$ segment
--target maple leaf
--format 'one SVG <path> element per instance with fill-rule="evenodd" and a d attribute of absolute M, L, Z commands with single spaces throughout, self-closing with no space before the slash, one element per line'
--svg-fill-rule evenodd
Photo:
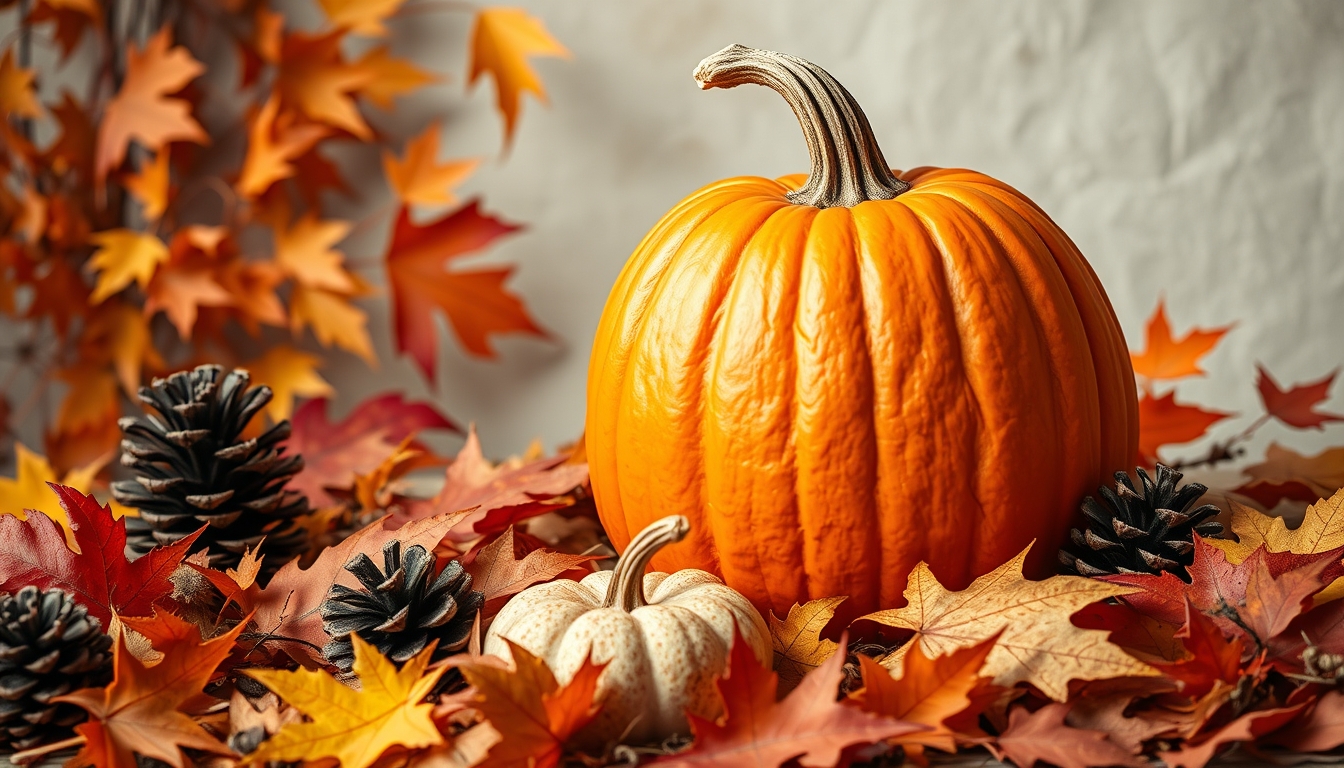
<path fill-rule="evenodd" d="M 1257 365 L 1257 387 L 1267 414 L 1290 426 L 1300 429 L 1314 428 L 1323 430 L 1325 422 L 1344 421 L 1344 416 L 1315 410 L 1315 407 L 1327 399 L 1329 390 L 1338 373 L 1338 369 L 1319 381 L 1296 385 L 1288 391 L 1282 390 L 1264 366 Z"/>
<path fill-rule="evenodd" d="M 482 592 L 485 598 L 483 613 L 487 618 L 495 614 L 508 598 L 533 585 L 553 580 L 569 571 L 582 568 L 584 564 L 601 558 L 600 556 L 567 554 L 543 549 L 532 550 L 519 560 L 516 555 L 514 531 L 511 526 L 500 536 L 477 552 L 466 568 L 472 579 L 473 590 Z"/>
<path fill-rule="evenodd" d="M 415 138 L 406 143 L 403 159 L 399 159 L 389 151 L 383 151 L 383 166 L 389 183 L 403 204 L 436 205 L 453 203 L 455 199 L 450 191 L 468 177 L 480 162 L 474 159 L 452 161 L 441 163 L 437 160 L 441 128 L 441 123 L 434 122 Z"/>
<path fill-rule="evenodd" d="M 145 162 L 137 172 L 125 178 L 122 185 L 142 203 L 144 216 L 152 222 L 158 220 L 167 208 L 170 182 L 169 163 L 169 152 L 161 149 L 151 161 Z"/>
<path fill-rule="evenodd" d="M 837 608 L 846 598 L 842 597 L 830 597 L 792 606 L 782 622 L 771 611 L 767 617 L 773 648 L 773 668 L 780 678 L 781 688 L 786 691 L 792 690 L 809 672 L 819 666 L 832 656 L 839 646 L 835 641 L 823 639 L 820 634 L 833 617 Z"/>
<path fill-rule="evenodd" d="M 1172 379 L 1195 375 L 1204 375 L 1205 371 L 1199 367 L 1199 359 L 1209 352 L 1233 326 L 1227 326 L 1206 330 L 1194 329 L 1179 339 L 1173 339 L 1166 315 L 1164 301 L 1160 301 L 1146 327 L 1145 351 L 1130 354 L 1135 374 L 1151 379 Z"/>
<path fill-rule="evenodd" d="M 254 619 L 258 632 L 267 638 L 274 637 L 296 661 L 319 665 L 325 663 L 319 649 L 332 638 L 324 631 L 318 608 L 334 584 L 358 587 L 358 580 L 343 567 L 350 559 L 361 553 L 378 557 L 385 543 L 394 539 L 402 542 L 403 550 L 417 544 L 433 551 L 451 527 L 461 519 L 461 514 L 448 513 L 412 522 L 394 530 L 388 527 L 389 517 L 382 518 L 348 536 L 337 545 L 324 549 L 308 569 L 300 568 L 298 560 L 291 561 L 280 568 L 252 603 L 243 608 L 255 610 Z"/>
<path fill-rule="evenodd" d="M 315 213 L 309 212 L 288 228 L 275 230 L 275 260 L 285 274 L 298 283 L 307 287 L 347 293 L 353 292 L 356 287 L 352 277 L 342 268 L 343 255 L 332 247 L 346 237 L 351 226 L 345 221 L 319 221 Z"/>
<path fill-rule="evenodd" d="M 309 717 L 311 722 L 289 723 L 247 757 L 249 762 L 306 761 L 332 757 L 344 768 L 368 768 L 391 746 L 413 749 L 441 744 L 443 739 L 430 716 L 434 705 L 424 702 L 446 668 L 425 672 L 434 648 L 428 646 L 399 669 L 356 634 L 351 635 L 354 649 L 353 671 L 361 686 L 355 690 L 322 671 L 299 669 L 294 670 L 250 669 L 244 672 Z"/>
<path fill-rule="evenodd" d="M 141 385 L 143 368 L 147 367 L 153 370 L 163 369 L 165 363 L 154 346 L 147 317 L 133 304 L 117 301 L 104 301 L 88 319 L 80 341 L 81 356 L 91 361 L 105 357 L 111 362 L 123 391 L 129 396 L 133 396 Z"/>
<path fill-rule="evenodd" d="M 1141 768 L 1149 763 L 1109 740 L 1104 732 L 1069 727 L 1064 723 L 1070 707 L 1067 703 L 1049 703 L 1034 713 L 1021 706 L 1015 707 L 1010 711 L 1008 727 L 988 747 L 1001 760 L 1006 758 L 1021 768 L 1031 768 L 1041 762 L 1065 768 L 1088 768 L 1092 766 L 1131 766 Z"/>
<path fill-rule="evenodd" d="M 927 564 L 921 562 L 911 574 L 904 594 L 909 605 L 902 608 L 880 611 L 860 618 L 915 632 L 915 638 L 882 662 L 889 668 L 896 666 L 916 643 L 930 656 L 942 655 L 980 642 L 1002 632 L 986 662 L 984 674 L 1003 688 L 1027 681 L 1053 700 L 1066 700 L 1068 681 L 1125 676 L 1158 675 L 1154 669 L 1126 654 L 1122 649 L 1108 641 L 1104 631 L 1080 628 L 1070 622 L 1069 616 L 1091 603 L 1140 591 L 1136 588 L 1075 576 L 1055 576 L 1042 581 L 1027 581 L 1021 571 L 1030 546 L 1007 563 L 973 581 L 965 591 L 949 592 L 937 581 Z"/>
<path fill-rule="evenodd" d="M 956 750 L 955 734 L 943 723 L 972 707 L 971 693 L 983 680 L 979 673 L 998 639 L 997 635 L 978 643 L 936 658 L 929 658 L 918 645 L 906 654 L 898 677 L 867 655 L 859 657 L 864 687 L 852 696 L 865 710 L 903 721 L 929 726 L 933 730 L 913 733 L 896 739 L 899 743 L 911 742 L 951 752 Z"/>
<path fill-rule="evenodd" d="M 1296 718 L 1285 727 L 1275 731 L 1263 741 L 1269 744 L 1280 746 L 1299 754 L 1332 750 L 1344 743 L 1344 694 L 1337 690 L 1330 690 L 1321 695 L 1304 715 Z"/>
<path fill-rule="evenodd" d="M 152 318 L 160 309 L 165 312 L 183 340 L 190 340 L 200 307 L 224 307 L 235 305 L 235 297 L 220 284 L 217 257 L 220 244 L 227 241 L 227 230 L 221 227 L 187 226 L 176 231 L 169 244 L 170 259 L 158 268 L 146 290 L 145 315 Z"/>
<path fill-rule="evenodd" d="M 327 418 L 327 400 L 310 400 L 299 407 L 291 421 L 292 432 L 286 444 L 290 453 L 304 455 L 305 466 L 290 482 L 288 487 L 304 493 L 313 505 L 321 507 L 335 503 L 325 488 L 349 488 L 357 476 L 371 472 L 404 440 L 421 430 L 438 429 L 460 431 L 455 424 L 430 403 L 406 401 L 400 393 L 388 393 L 363 400 L 341 421 L 333 423 Z"/>
<path fill-rule="evenodd" d="M 395 98 L 439 78 L 417 67 L 405 59 L 391 56 L 387 46 L 377 46 L 366 53 L 353 65 L 368 75 L 366 80 L 356 88 L 357 93 L 383 110 L 391 109 Z"/>
<path fill-rule="evenodd" d="M 465 444 L 446 471 L 445 484 L 427 508 L 435 512 L 466 510 L 470 513 L 453 532 L 451 538 L 460 542 L 509 528 L 518 520 L 566 505 L 553 500 L 576 489 L 588 480 L 587 464 L 569 464 L 565 455 L 539 459 L 530 462 L 512 461 L 494 465 L 484 458 L 474 426 L 471 426 Z"/>
<path fill-rule="evenodd" d="M 1080 687 L 1070 701 L 1065 723 L 1076 728 L 1104 732 L 1112 742 L 1133 754 L 1139 754 L 1148 740 L 1163 736 L 1176 736 L 1177 725 L 1161 717 L 1159 713 L 1136 704 L 1140 700 L 1175 692 L 1176 685 L 1167 681 L 1151 678 L 1118 678 L 1087 683 Z"/>
<path fill-rule="evenodd" d="M 128 286 L 133 280 L 143 289 L 147 288 L 151 279 L 159 265 L 167 261 L 170 255 L 168 247 L 156 236 L 127 229 L 115 229 L 92 234 L 89 239 L 98 246 L 88 263 L 91 268 L 100 271 L 90 302 L 99 303 Z"/>
<path fill-rule="evenodd" d="M 177 768 L 194 764 L 180 750 L 187 748 L 228 756 L 234 753 L 183 711 L 194 699 L 198 699 L 217 666 L 229 655 L 243 624 L 205 641 L 197 627 L 171 614 L 157 614 L 154 621 L 161 626 L 157 637 L 168 641 L 154 644 L 162 658 L 151 667 L 133 656 L 119 636 L 114 642 L 114 681 L 104 689 L 87 688 L 53 699 L 80 706 L 89 712 L 90 719 L 74 729 L 87 740 L 74 762 L 108 768 L 137 768 L 137 756 L 162 761 Z"/>
<path fill-rule="evenodd" d="M 321 358 L 287 345 L 278 345 L 270 348 L 260 357 L 251 361 L 244 366 L 251 372 L 254 383 L 269 386 L 275 395 L 264 411 L 274 424 L 288 418 L 293 411 L 294 401 L 297 397 L 323 398 L 334 396 L 334 389 L 315 371 L 321 364 Z"/>
<path fill-rule="evenodd" d="M 349 295 L 297 284 L 292 287 L 290 298 L 290 316 L 291 328 L 297 333 L 305 327 L 311 328 L 314 336 L 323 346 L 335 346 L 356 354 L 371 366 L 376 366 L 378 361 L 367 328 L 367 313 L 352 304 Z"/>
<path fill-rule="evenodd" d="M 388 32 L 382 23 L 396 12 L 406 0 L 319 0 L 320 5 L 333 25 L 344 28 L 359 34 L 377 37 L 383 36 Z"/>
<path fill-rule="evenodd" d="M 546 336 L 531 318 L 519 299 L 502 288 L 512 270 L 508 268 L 450 272 L 446 269 L 448 261 L 480 250 L 498 238 L 521 228 L 479 212 L 479 201 L 473 200 L 458 210 L 420 227 L 412 222 L 407 208 L 400 209 L 385 259 L 391 291 L 398 350 L 410 354 L 429 381 L 434 381 L 436 335 L 433 310 L 444 311 L 458 339 L 470 354 L 489 358 L 495 355 L 487 336 L 493 333 L 520 332 Z"/>
<path fill-rule="evenodd" d="M 1207 410 L 1195 405 L 1182 404 L 1175 401 L 1175 391 L 1159 397 L 1144 393 L 1138 400 L 1140 428 L 1139 451 L 1147 459 L 1158 459 L 1158 448 L 1165 445 L 1191 442 L 1203 436 L 1212 425 L 1234 414 L 1218 411 Z"/>
<path fill-rule="evenodd" d="M 0 58 L 0 111 L 7 117 L 12 116 L 36 118 L 41 116 L 41 105 L 37 98 L 34 83 L 35 72 L 19 67 L 15 63 L 12 49 L 7 49 Z"/>
<path fill-rule="evenodd" d="M 106 628 L 114 615 L 147 615 L 155 602 L 173 592 L 169 576 L 178 566 L 199 533 L 194 533 L 168 546 L 157 547 L 132 562 L 125 557 L 126 536 L 124 519 L 114 519 L 109 507 L 99 505 L 94 497 L 52 482 L 51 486 L 68 518 L 77 552 L 68 547 L 60 525 L 38 511 L 23 520 L 11 515 L 0 515 L 0 591 L 13 592 L 26 585 L 62 589 L 72 594 Z"/>
<path fill-rule="evenodd" d="M 1263 736 L 1277 730 L 1295 719 L 1308 704 L 1304 703 L 1289 707 L 1275 708 L 1247 712 L 1203 739 L 1195 741 L 1187 741 L 1180 750 L 1158 753 L 1158 757 L 1170 768 L 1201 768 L 1225 747 L 1236 742 L 1254 741 Z"/>
<path fill-rule="evenodd" d="M 511 143 L 520 106 L 520 93 L 530 92 L 545 104 L 546 96 L 543 84 L 528 62 L 528 56 L 552 56 L 568 58 L 570 53 L 548 33 L 541 21 L 520 9 L 499 7 L 479 9 L 473 26 L 468 84 L 473 85 L 482 74 L 489 73 L 495 78 L 497 106 L 503 117 L 505 125 L 504 139 L 505 147 Z"/>
<path fill-rule="evenodd" d="M 34 25 L 50 21 L 56 24 L 52 36 L 61 49 L 60 61 L 63 65 L 78 46 L 84 34 L 90 27 L 99 28 L 104 24 L 100 4 L 95 0 L 39 0 L 33 8 L 27 22 Z"/>
<path fill-rule="evenodd" d="M 179 91 L 204 71 L 204 67 L 182 46 L 171 46 L 169 27 L 165 27 L 148 40 L 144 48 L 128 50 L 125 76 L 118 92 L 106 105 L 99 123 L 95 156 L 95 184 L 101 185 L 109 170 L 121 165 L 131 140 L 136 140 L 152 151 L 160 151 L 169 141 L 191 141 L 202 144 L 209 143 L 208 135 L 191 114 L 191 106 L 186 100 L 168 97 Z"/>
<path fill-rule="evenodd" d="M 73 365 L 56 371 L 56 377 L 70 386 L 62 401 L 54 430 L 59 433 L 77 432 L 111 421 L 115 422 L 120 415 L 119 387 L 115 374 L 103 364 L 88 360 L 80 360 Z"/>
<path fill-rule="evenodd" d="M 298 122 L 291 113 L 280 114 L 280 99 L 273 94 L 251 118 L 248 130 L 248 147 L 235 189 L 244 197 L 253 198 L 265 192 L 276 182 L 293 176 L 297 171 L 292 161 L 307 152 L 320 140 L 329 134 L 330 130 L 321 124 Z"/>
<path fill-rule="evenodd" d="M 1297 528 L 1289 530 L 1282 517 L 1266 515 L 1244 505 L 1232 502 L 1231 528 L 1238 538 L 1237 542 L 1223 540 L 1212 542 L 1235 562 L 1243 561 L 1258 548 L 1263 547 L 1271 552 L 1310 555 L 1336 550 L 1344 546 L 1344 488 L 1328 499 L 1322 499 L 1309 506 Z"/>
<path fill-rule="evenodd" d="M 1252 478 L 1250 488 L 1260 483 L 1286 487 L 1292 485 L 1301 487 L 1306 494 L 1296 497 L 1309 502 L 1328 497 L 1340 488 L 1344 488 L 1344 447 L 1328 449 L 1317 455 L 1309 457 L 1297 453 L 1276 443 L 1271 443 L 1267 448 L 1265 462 L 1247 467 L 1243 471 Z M 1243 486 L 1238 492 L 1244 491 L 1248 486 Z"/>
<path fill-rule="evenodd" d="M 779 766 L 794 760 L 801 766 L 835 766 L 847 749 L 929 729 L 923 725 L 895 720 L 868 712 L 848 701 L 836 701 L 845 653 L 838 652 L 811 673 L 782 701 L 776 702 L 778 675 L 760 663 L 740 634 L 736 634 L 730 653 L 728 672 L 715 683 L 724 703 L 724 715 L 716 722 L 687 713 L 695 739 L 688 750 L 656 760 L 654 764 L 677 766 Z M 841 637 L 840 647 L 847 647 L 846 637 Z"/>
<path fill-rule="evenodd" d="M 316 35 L 299 32 L 287 33 L 282 41 L 276 88 L 284 103 L 293 107 L 313 121 L 344 130 L 363 140 L 370 140 L 373 134 L 356 107 L 351 94 L 371 80 L 373 76 L 366 69 L 346 63 L 341 52 L 341 44 L 346 31 L 339 29 Z"/>
<path fill-rule="evenodd" d="M 13 516 L 20 520 L 27 520 L 27 511 L 34 509 L 59 524 L 63 530 L 66 542 L 73 550 L 78 548 L 68 517 L 50 486 L 53 482 L 86 493 L 90 493 L 97 475 L 106 464 L 106 459 L 70 471 L 60 478 L 46 458 L 30 450 L 22 442 L 14 442 L 15 478 L 0 477 L 0 498 L 4 505 L 0 510 L 0 514 Z M 126 508 L 113 504 L 112 509 L 115 517 L 121 517 L 117 510 L 124 512 Z"/>
<path fill-rule="evenodd" d="M 1229 640 L 1217 623 L 1193 606 L 1187 597 L 1185 602 L 1186 622 L 1176 634 L 1189 656 L 1173 663 L 1158 665 L 1166 674 L 1180 682 L 1182 692 L 1194 699 L 1207 694 L 1220 684 L 1236 685 L 1242 675 L 1242 662 L 1244 643 L 1239 635 Z"/>
<path fill-rule="evenodd" d="M 570 738 L 597 715 L 601 705 L 593 701 L 598 679 L 606 666 L 594 664 L 590 658 L 586 659 L 563 688 L 545 662 L 506 638 L 512 655 L 513 668 L 505 668 L 492 657 L 470 657 L 459 664 L 462 674 L 475 691 L 473 703 L 501 735 L 501 740 L 490 749 L 485 766 L 527 766 L 531 768 L 553 768 L 559 764 L 563 748 Z"/>

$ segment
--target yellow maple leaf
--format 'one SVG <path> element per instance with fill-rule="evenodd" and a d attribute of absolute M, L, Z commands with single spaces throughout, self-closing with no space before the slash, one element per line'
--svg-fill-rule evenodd
<path fill-rule="evenodd" d="M 14 478 L 0 477 L 0 514 L 10 514 L 22 520 L 27 519 L 26 510 L 37 510 L 61 525 L 65 533 L 67 544 L 73 551 L 79 551 L 71 530 L 68 517 L 47 483 L 52 482 L 71 487 L 86 494 L 92 492 L 95 478 L 111 456 L 71 471 L 60 477 L 45 457 L 30 450 L 24 444 L 15 442 L 16 473 Z M 111 502 L 110 506 L 114 516 L 119 518 L 130 512 L 129 508 Z"/>
<path fill-rule="evenodd" d="M 365 312 L 352 304 L 349 296 L 317 288 L 309 288 L 297 283 L 290 294 L 290 319 L 292 329 L 297 333 L 310 326 L 316 339 L 325 346 L 336 346 L 347 350 L 361 357 L 371 366 L 377 366 L 377 358 L 367 328 L 367 316 Z"/>
<path fill-rule="evenodd" d="M 169 171 L 169 152 L 161 149 L 155 156 L 153 160 L 146 163 L 135 173 L 125 179 L 122 185 L 141 202 L 146 218 L 151 221 L 158 221 L 167 207 L 170 178 Z"/>
<path fill-rule="evenodd" d="M 973 581 L 965 591 L 949 592 L 938 582 L 927 565 L 921 562 L 911 574 L 905 593 L 908 604 L 903 608 L 881 611 L 861 617 L 891 626 L 915 631 L 915 639 L 881 661 L 889 669 L 897 669 L 916 642 L 927 657 L 939 657 L 1001 634 L 987 657 L 982 674 L 1006 688 L 1026 681 L 1057 702 L 1068 699 L 1068 681 L 1133 676 L 1155 676 L 1161 673 L 1125 653 L 1120 647 L 1109 642 L 1107 630 L 1082 629 L 1070 623 L 1070 615 L 1091 603 L 1139 590 L 1077 576 L 1054 576 L 1042 581 L 1025 580 L 1022 568 L 1030 546 L 1007 563 Z"/>
<path fill-rule="evenodd" d="M 771 612 L 767 617 L 774 651 L 774 669 L 780 677 L 781 690 L 792 690 L 812 670 L 818 667 L 834 654 L 839 645 L 834 641 L 821 638 L 820 633 L 834 616 L 836 609 L 846 598 L 841 596 L 810 601 L 803 605 L 794 605 L 782 621 Z"/>
<path fill-rule="evenodd" d="M 34 71 L 19 67 L 15 63 L 12 49 L 6 51 L 0 59 L 0 110 L 6 117 L 15 116 L 34 118 L 41 116 L 41 106 L 37 99 L 34 87 Z"/>
<path fill-rule="evenodd" d="M 134 396 L 142 382 L 142 369 L 147 366 L 154 370 L 161 369 L 165 364 L 154 345 L 151 337 L 148 319 L 140 309 L 129 303 L 117 301 L 107 301 L 100 305 L 90 317 L 81 341 L 81 357 L 90 360 L 106 359 L 111 362 L 123 390 L 130 396 Z"/>
<path fill-rule="evenodd" d="M 366 75 L 366 80 L 355 89 L 358 93 L 384 111 L 391 109 L 394 98 L 414 90 L 440 78 L 417 67 L 408 60 L 390 55 L 387 46 L 380 46 L 372 49 L 355 62 L 354 66 Z"/>
<path fill-rule="evenodd" d="M 244 671 L 310 718 L 310 722 L 289 723 L 244 759 L 249 763 L 276 761 L 309 761 L 332 757 L 344 768 L 368 768 L 389 748 L 395 746 L 414 749 L 442 744 L 444 740 L 430 716 L 434 705 L 423 702 L 446 668 L 441 668 L 425 674 L 433 648 L 427 648 L 405 663 L 400 670 L 357 635 L 351 635 L 355 655 L 353 670 L 360 683 L 359 691 L 341 683 L 324 671 L 301 669 L 291 671 L 248 669 Z"/>
<path fill-rule="evenodd" d="M 1230 501 L 1231 513 L 1230 527 L 1239 540 L 1211 539 L 1206 541 L 1224 552 L 1230 563 L 1239 564 L 1261 546 L 1273 553 L 1317 554 L 1344 546 L 1344 489 L 1340 489 L 1329 498 L 1320 500 L 1308 507 L 1299 527 L 1289 530 L 1281 517 L 1268 515 L 1234 501 Z M 1314 596 L 1313 600 L 1317 604 L 1344 597 L 1344 577 L 1340 577 Z"/>
<path fill-rule="evenodd" d="M 99 271 L 95 287 L 90 297 L 90 303 L 97 304 L 128 286 L 134 280 L 142 289 L 147 287 L 158 266 L 168 260 L 170 254 L 167 246 L 158 238 L 151 234 L 121 228 L 95 233 L 89 239 L 99 246 L 89 261 L 91 268 Z"/>
<path fill-rule="evenodd" d="M 520 106 L 520 93 L 526 91 L 532 93 L 545 104 L 546 96 L 542 82 L 530 66 L 527 56 L 553 56 L 569 58 L 569 51 L 549 34 L 540 20 L 517 8 L 483 8 L 477 13 L 472 34 L 471 55 L 468 85 L 472 85 L 484 73 L 490 73 L 495 78 L 497 105 L 505 121 L 505 146 L 511 142 Z"/>
<path fill-rule="evenodd" d="M 309 212 L 289 227 L 275 230 L 275 261 L 285 274 L 302 286 L 346 293 L 355 291 L 355 283 L 342 266 L 343 255 L 332 247 L 343 239 L 350 230 L 349 222 L 319 220 L 316 214 Z"/>
<path fill-rule="evenodd" d="M 382 23 L 398 10 L 405 0 L 318 0 L 333 25 L 344 28 L 359 34 L 376 37 L 384 36 L 388 32 Z"/>
<path fill-rule="evenodd" d="M 467 178 L 480 162 L 474 159 L 448 161 L 441 163 L 437 160 L 439 146 L 441 125 L 436 121 L 415 138 L 407 142 L 403 156 L 400 160 L 389 151 L 384 151 L 383 163 L 388 182 L 404 204 L 437 205 L 451 204 L 455 199 L 451 190 Z"/>
<path fill-rule="evenodd" d="M 274 423 L 288 418 L 292 414 L 295 398 L 301 396 L 305 397 L 326 398 L 334 394 L 333 387 L 316 372 L 322 361 L 316 356 L 287 345 L 278 345 L 271 348 L 260 357 L 243 366 L 252 374 L 253 383 L 268 385 L 275 395 L 264 411 Z"/>

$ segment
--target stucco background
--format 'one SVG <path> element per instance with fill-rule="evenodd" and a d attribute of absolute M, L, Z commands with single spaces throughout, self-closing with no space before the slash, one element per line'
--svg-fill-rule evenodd
<path fill-rule="evenodd" d="M 793 116 L 779 96 L 760 88 L 700 92 L 690 76 L 699 59 L 731 42 L 784 51 L 815 61 L 838 77 L 864 106 L 890 163 L 970 167 L 1005 180 L 1034 198 L 1077 242 L 1105 283 L 1132 347 L 1160 296 L 1176 329 L 1237 323 L 1222 345 L 1205 360 L 1209 376 L 1180 383 L 1179 397 L 1230 411 L 1255 414 L 1254 363 L 1264 362 L 1284 384 L 1318 378 L 1344 363 L 1344 4 L 1337 0 L 826 0 L 521 0 L 573 53 L 572 58 L 535 60 L 551 97 L 547 108 L 528 98 L 511 151 L 503 157 L 490 86 L 464 91 L 468 13 L 419 9 L 391 22 L 393 50 L 449 77 L 389 115 L 369 113 L 379 129 L 409 136 L 434 115 L 448 115 L 444 153 L 485 157 L 485 166 L 462 188 L 463 196 L 483 195 L 488 209 L 528 227 L 476 261 L 518 264 L 512 285 L 555 339 L 501 338 L 497 362 L 470 359 L 450 340 L 441 347 L 440 385 L 432 391 L 408 362 L 393 357 L 385 298 L 367 302 L 383 365 L 375 371 L 353 358 L 334 355 L 324 373 L 341 394 L 333 409 L 340 414 L 369 393 L 394 388 L 437 400 L 455 419 L 477 422 L 488 454 L 519 452 L 535 436 L 551 447 L 579 436 L 583 423 L 585 378 L 591 339 L 609 287 L 640 237 L 680 198 L 708 181 L 739 174 L 775 175 L 807 170 L 806 151 Z M 360 199 L 338 203 L 334 211 L 352 216 L 383 209 L 388 197 L 371 158 L 345 158 Z M 1253 457 L 1273 438 L 1305 451 L 1344 442 L 1344 428 L 1293 435 L 1272 424 L 1251 449 Z M 345 244 L 352 259 L 377 258 L 388 232 L 374 226 Z M 1344 412 L 1344 383 L 1326 406 Z M 1239 432 L 1245 418 L 1214 433 Z M 1197 444 L 1171 454 L 1196 455 Z"/>

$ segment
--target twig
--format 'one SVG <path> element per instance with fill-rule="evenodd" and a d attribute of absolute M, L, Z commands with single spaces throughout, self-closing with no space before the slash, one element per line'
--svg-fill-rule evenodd
<path fill-rule="evenodd" d="M 1173 469 L 1180 471 L 1195 467 L 1212 466 L 1222 462 L 1235 459 L 1244 455 L 1245 451 L 1241 444 L 1249 440 L 1258 430 L 1272 419 L 1272 415 L 1267 413 L 1261 415 L 1258 419 L 1241 432 L 1234 436 L 1224 441 L 1214 443 L 1202 458 L 1185 461 L 1178 461 L 1168 465 Z"/>
<path fill-rule="evenodd" d="M 10 756 L 10 762 L 16 765 L 23 765 L 35 762 L 48 755 L 68 748 L 80 746 L 86 743 L 86 738 L 80 734 L 74 737 L 18 752 Z"/>

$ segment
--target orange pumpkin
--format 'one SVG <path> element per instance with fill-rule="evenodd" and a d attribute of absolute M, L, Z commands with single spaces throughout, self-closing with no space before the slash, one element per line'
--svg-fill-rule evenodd
<path fill-rule="evenodd" d="M 923 559 L 948 588 L 961 588 L 1037 540 L 1027 567 L 1039 576 L 1049 573 L 1083 496 L 1135 456 L 1138 431 L 1134 379 L 1123 335 L 1099 281 L 1077 248 L 1038 206 L 1003 182 L 970 170 L 925 168 L 891 173 L 862 112 L 848 92 L 824 70 L 796 57 L 732 46 L 704 60 L 694 73 L 702 89 L 761 83 L 783 94 L 799 117 L 811 156 L 810 176 L 732 178 L 703 187 L 670 211 L 640 243 L 611 292 L 596 335 L 588 381 L 586 447 L 597 508 L 614 545 L 622 550 L 633 533 L 670 514 L 691 519 L 691 537 L 660 552 L 651 565 L 662 572 L 694 567 L 715 573 L 759 607 L 783 615 L 794 602 L 844 594 L 863 612 L 899 604 L 909 571 Z"/>

